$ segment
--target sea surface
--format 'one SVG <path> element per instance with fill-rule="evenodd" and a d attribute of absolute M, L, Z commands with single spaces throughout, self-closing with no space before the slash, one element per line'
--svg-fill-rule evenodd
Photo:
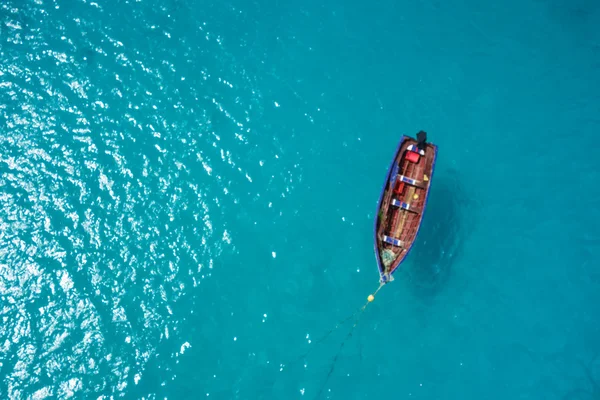
<path fill-rule="evenodd" d="M 472 0 L 373 1 L 1 0 L 0 11 L 0 399 L 462 399 L 597 399 L 600 393 L 600 1 L 585 0 L 510 0 L 492 3 Z M 423 129 L 440 150 L 422 228 L 408 259 L 361 314 L 366 297 L 379 287 L 372 232 L 377 200 L 398 140 Z"/>

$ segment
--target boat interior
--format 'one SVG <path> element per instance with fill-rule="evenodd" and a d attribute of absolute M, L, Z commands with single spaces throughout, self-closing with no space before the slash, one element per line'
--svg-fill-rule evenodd
<path fill-rule="evenodd" d="M 391 274 L 404 258 L 415 239 L 421 220 L 431 173 L 435 156 L 435 146 L 427 143 L 418 143 L 415 139 L 407 138 L 403 143 L 396 157 L 382 200 L 379 213 L 379 221 L 377 230 L 378 246 L 385 275 Z"/>

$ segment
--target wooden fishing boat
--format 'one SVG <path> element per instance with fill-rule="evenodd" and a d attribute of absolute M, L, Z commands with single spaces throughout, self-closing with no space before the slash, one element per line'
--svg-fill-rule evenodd
<path fill-rule="evenodd" d="M 375 252 L 380 274 L 380 280 L 382 284 L 393 280 L 392 274 L 406 258 L 417 236 L 426 206 L 437 154 L 437 146 L 427 142 L 426 132 L 420 131 L 415 139 L 408 136 L 403 136 L 399 144 L 390 167 L 379 199 L 374 231 Z"/>

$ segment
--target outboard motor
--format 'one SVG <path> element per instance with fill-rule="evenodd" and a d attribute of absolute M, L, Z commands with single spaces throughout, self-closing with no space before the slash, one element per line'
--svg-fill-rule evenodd
<path fill-rule="evenodd" d="M 425 151 L 426 146 L 427 134 L 426 132 L 421 130 L 417 134 L 417 147 L 420 151 L 421 150 Z"/>

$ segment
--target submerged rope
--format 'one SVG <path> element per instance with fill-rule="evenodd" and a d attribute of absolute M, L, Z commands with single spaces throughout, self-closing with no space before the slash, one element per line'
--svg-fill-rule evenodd
<path fill-rule="evenodd" d="M 328 381 L 334 370 L 336 362 L 340 354 L 343 349 L 346 342 L 351 338 L 355 328 L 357 325 L 368 304 L 374 301 L 376 295 L 379 291 L 387 282 L 380 282 L 380 286 L 378 287 L 374 293 L 370 294 L 367 298 L 367 302 L 357 311 L 350 317 L 345 320 L 346 321 L 357 314 L 358 315 L 353 325 L 348 334 L 344 340 L 341 344 L 339 349 L 334 358 L 332 364 L 324 382 L 323 383 L 320 388 L 315 399 L 319 398 Z M 328 335 L 334 330 L 332 330 L 326 335 Z"/>
<path fill-rule="evenodd" d="M 306 352 L 297 358 L 293 361 L 283 364 L 284 366 L 288 365 L 293 364 L 307 357 L 318 344 L 326 340 L 331 334 L 348 321 L 356 317 L 356 315 L 363 312 L 369 303 L 373 301 L 374 297 L 383 286 L 386 282 L 381 282 L 377 290 L 368 296 L 367 301 L 364 306 L 359 309 L 355 311 L 349 316 L 337 323 L 334 328 L 325 333 L 321 338 L 311 343 L 315 344 Z M 360 316 L 357 318 L 354 325 L 358 322 Z"/>

